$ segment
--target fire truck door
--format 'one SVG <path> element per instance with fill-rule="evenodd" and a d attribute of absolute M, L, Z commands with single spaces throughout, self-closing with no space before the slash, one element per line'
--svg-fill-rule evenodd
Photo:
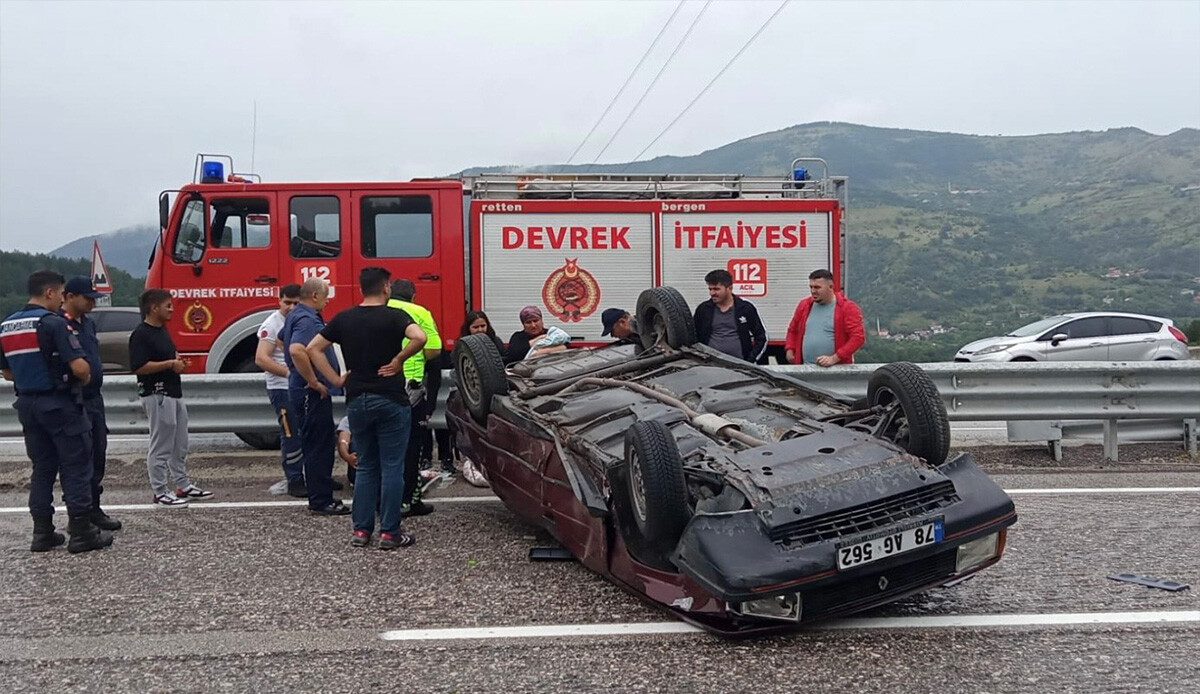
<path fill-rule="evenodd" d="M 283 252 L 287 271 L 281 279 L 281 284 L 300 283 L 312 278 L 324 280 L 330 285 L 330 302 L 322 313 L 327 320 L 341 310 L 357 303 L 356 280 L 345 241 L 348 237 L 348 194 L 335 192 L 309 192 L 280 195 L 286 198 L 286 247 Z"/>
<path fill-rule="evenodd" d="M 212 196 L 207 199 L 207 233 L 203 234 L 208 247 L 198 265 L 201 269 L 193 281 L 208 292 L 201 297 L 211 301 L 212 313 L 220 319 L 208 326 L 208 330 L 221 330 L 223 322 L 275 304 L 279 279 L 279 248 L 286 242 L 278 232 L 275 192 L 247 192 Z M 195 331 L 202 326 L 193 324 L 206 312 L 199 309 L 184 314 L 188 317 L 188 328 Z"/>
<path fill-rule="evenodd" d="M 416 290 L 415 302 L 429 309 L 437 320 L 439 333 L 443 335 L 457 330 L 458 326 L 443 325 L 442 298 L 444 279 L 439 261 L 440 244 L 436 230 L 434 211 L 439 191 L 407 188 L 395 191 L 365 191 L 353 193 L 351 197 L 352 216 L 356 247 L 352 253 L 355 278 L 362 267 L 381 266 L 391 271 L 393 280 L 407 279 L 413 282 Z"/>

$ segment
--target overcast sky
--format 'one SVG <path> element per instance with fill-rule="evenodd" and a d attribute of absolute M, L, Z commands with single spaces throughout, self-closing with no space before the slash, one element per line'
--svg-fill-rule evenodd
<path fill-rule="evenodd" d="M 678 1 L 606 2 L 44 2 L 0 0 L 0 248 L 43 252 L 85 235 L 156 221 L 157 191 L 190 182 L 194 157 L 200 151 L 233 154 L 239 171 L 253 168 L 270 180 L 370 180 L 442 175 L 475 165 L 563 163 L 573 152 L 678 6 Z M 968 133 L 1016 135 L 1134 126 L 1160 135 L 1200 124 L 1200 0 L 1116 2 L 815 2 L 792 0 L 698 103 L 643 156 L 693 154 L 745 137 L 806 122 L 832 120 L 879 126 Z M 712 2 L 645 101 L 600 161 L 628 161 L 654 140 L 780 6 L 779 0 Z M 575 161 L 592 162 L 706 5 L 700 0 L 685 2 L 630 85 Z M 251 136 L 257 100 L 257 137 Z"/>

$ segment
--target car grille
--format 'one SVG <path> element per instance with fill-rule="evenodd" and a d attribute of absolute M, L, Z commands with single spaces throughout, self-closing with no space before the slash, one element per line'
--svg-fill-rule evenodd
<path fill-rule="evenodd" d="M 803 545 L 855 535 L 929 513 L 958 501 L 953 484 L 949 480 L 864 504 L 784 524 L 773 529 L 770 534 L 773 541 L 788 545 L 798 543 Z"/>
<path fill-rule="evenodd" d="M 826 588 L 802 592 L 804 618 L 841 613 L 906 592 L 922 585 L 953 575 L 956 567 L 957 550 L 954 549 L 917 561 L 834 584 Z"/>

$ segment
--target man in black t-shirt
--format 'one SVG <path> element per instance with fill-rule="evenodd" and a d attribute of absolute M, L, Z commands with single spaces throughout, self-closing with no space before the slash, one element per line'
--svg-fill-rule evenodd
<path fill-rule="evenodd" d="M 130 367 L 137 378 L 138 392 L 150 424 L 150 443 L 147 461 L 147 468 L 155 504 L 171 507 L 186 505 L 189 500 L 210 498 L 214 493 L 199 488 L 191 482 L 186 471 L 186 456 L 188 452 L 188 415 L 183 401 L 180 375 L 188 364 L 180 357 L 165 325 L 173 314 L 172 296 L 166 289 L 147 289 L 138 299 L 143 321 L 130 333 L 129 344 Z M 173 490 L 169 485 L 172 481 L 175 485 Z"/>
<path fill-rule="evenodd" d="M 357 468 L 352 511 L 353 528 L 352 546 L 367 546 L 374 530 L 377 502 L 380 528 L 379 548 L 386 550 L 413 544 L 413 537 L 400 531 L 400 516 L 404 487 L 404 461 L 411 425 L 411 413 L 403 368 L 404 361 L 424 348 L 427 334 L 402 310 L 388 307 L 390 271 L 380 267 L 367 267 L 360 272 L 360 285 L 364 298 L 360 305 L 340 312 L 307 344 L 306 351 L 314 369 L 327 381 L 346 389 L 347 415 L 357 455 Z M 326 350 L 334 343 L 340 344 L 347 371 L 339 375 L 326 357 Z"/>

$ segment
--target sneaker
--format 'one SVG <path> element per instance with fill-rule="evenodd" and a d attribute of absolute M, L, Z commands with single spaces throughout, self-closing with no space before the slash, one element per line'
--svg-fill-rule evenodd
<path fill-rule="evenodd" d="M 207 499 L 214 496 L 213 492 L 201 489 L 192 484 L 185 489 L 179 489 L 174 493 L 179 497 L 185 497 L 189 499 Z"/>
<path fill-rule="evenodd" d="M 402 517 L 412 517 L 428 515 L 434 511 L 434 507 L 430 504 L 423 501 L 415 501 L 414 503 L 402 505 L 401 512 Z"/>
<path fill-rule="evenodd" d="M 186 506 L 190 501 L 186 498 L 181 498 L 172 492 L 167 492 L 167 493 L 156 495 L 153 501 L 156 504 L 171 507 Z"/>
<path fill-rule="evenodd" d="M 287 493 L 288 487 L 288 481 L 284 479 L 275 483 L 268 488 L 268 492 L 273 495 L 283 495 Z"/>
<path fill-rule="evenodd" d="M 350 544 L 355 547 L 367 547 L 370 541 L 371 534 L 364 530 L 354 530 Z"/>
<path fill-rule="evenodd" d="M 391 550 L 396 548 L 409 546 L 415 543 L 415 539 L 412 535 L 402 532 L 394 533 L 381 533 L 378 548 L 382 550 Z"/>
<path fill-rule="evenodd" d="M 287 495 L 297 498 L 308 498 L 308 492 L 305 481 L 301 480 L 301 481 L 287 483 Z"/>

